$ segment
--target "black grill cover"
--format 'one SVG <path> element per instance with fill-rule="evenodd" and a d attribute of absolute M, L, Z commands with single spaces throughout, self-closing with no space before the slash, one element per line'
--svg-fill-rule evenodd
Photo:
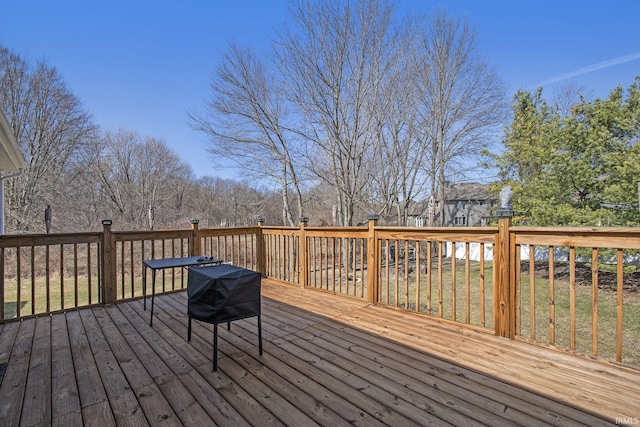
<path fill-rule="evenodd" d="M 260 273 L 236 266 L 223 264 L 223 265 L 192 268 L 188 270 L 188 306 L 189 316 L 200 321 L 211 323 L 218 323 L 261 315 L 261 301 L 260 297 L 261 277 Z"/>

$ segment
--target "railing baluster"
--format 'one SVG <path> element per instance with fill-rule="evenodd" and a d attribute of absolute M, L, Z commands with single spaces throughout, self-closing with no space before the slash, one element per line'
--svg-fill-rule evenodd
<path fill-rule="evenodd" d="M 134 242 L 130 240 L 129 244 L 130 252 L 130 282 L 131 290 L 130 288 L 131 294 L 130 292 L 131 297 L 135 297 L 135 267 L 134 263 L 135 259 L 134 252 Z M 121 243 L 124 245 L 125 241 Z"/>
<path fill-rule="evenodd" d="M 74 306 L 77 307 L 78 305 L 78 288 L 79 284 L 78 282 L 79 278 L 78 263 L 78 247 L 76 243 L 73 244 L 74 264 L 74 268 L 73 266 L 74 274 Z"/>
<path fill-rule="evenodd" d="M 598 267 L 599 269 L 598 260 L 598 248 L 592 248 L 592 254 L 591 258 L 592 266 L 592 355 L 597 356 L 598 354 L 598 284 L 599 280 Z"/>
<path fill-rule="evenodd" d="M 415 311 L 420 313 L 420 286 L 421 288 L 420 279 L 421 279 L 420 275 L 420 271 L 422 267 L 420 263 L 420 251 L 421 241 L 413 241 L 416 249 L 415 255 L 416 267 L 415 266 L 416 272 L 416 306 Z"/>
<path fill-rule="evenodd" d="M 549 302 L 550 306 L 549 311 L 549 335 L 551 345 L 555 345 L 555 253 L 554 246 L 549 246 Z"/>
<path fill-rule="evenodd" d="M 51 294 L 50 283 L 50 246 L 46 244 L 45 251 L 45 277 L 46 299 L 46 312 L 51 312 L 50 299 Z M 35 304 L 35 297 L 34 302 Z"/>
<path fill-rule="evenodd" d="M 515 304 L 515 330 L 514 335 L 522 336 L 522 321 L 521 317 L 522 313 L 521 290 L 521 246 L 516 244 L 515 250 L 515 254 L 512 255 L 515 257 L 515 294 L 513 300 Z"/>
<path fill-rule="evenodd" d="M 92 305 L 92 293 L 91 291 L 92 287 L 92 283 L 91 252 L 91 243 L 87 243 L 87 278 L 88 278 L 87 282 L 88 292 L 87 291 L 88 297 L 88 303 Z M 101 262 L 98 262 L 98 266 L 100 266 Z M 98 277 L 101 277 L 99 273 Z M 97 252 L 99 253 L 99 249 Z"/>
<path fill-rule="evenodd" d="M 427 290 L 426 288 L 427 296 L 427 306 L 426 308 L 428 316 L 432 314 L 432 267 L 433 263 L 432 254 L 432 242 L 427 240 L 427 259 L 426 263 L 427 273 Z"/>
<path fill-rule="evenodd" d="M 623 283 L 624 274 L 623 251 L 622 249 L 617 249 L 617 279 L 616 283 L 617 301 L 616 337 L 616 362 L 622 362 L 623 340 Z"/>
<path fill-rule="evenodd" d="M 535 294 L 536 296 L 535 287 L 535 249 L 533 245 L 529 245 L 529 274 L 530 308 L 530 338 L 535 341 L 536 337 L 536 305 Z"/>
<path fill-rule="evenodd" d="M 405 309 L 408 310 L 409 308 L 409 257 L 410 259 L 409 252 L 409 241 L 405 239 L 404 244 L 404 284 L 404 296 L 405 302 L 404 300 Z"/>
<path fill-rule="evenodd" d="M 469 242 L 465 242 L 465 251 L 466 255 L 465 264 L 465 324 L 471 324 L 470 315 L 470 301 L 471 297 L 470 282 L 471 281 L 470 276 L 470 246 Z"/>
<path fill-rule="evenodd" d="M 481 243 L 479 249 L 480 250 L 479 257 L 479 266 L 480 274 L 479 278 L 480 294 L 480 327 L 486 327 L 485 316 L 485 243 Z"/>
<path fill-rule="evenodd" d="M 16 250 L 16 274 L 17 292 L 16 313 L 16 317 L 21 317 L 21 303 L 22 299 L 21 290 L 22 287 L 21 282 L 21 255 L 20 257 L 21 252 L 21 248 L 19 246 Z M 4 308 L 4 303 L 2 303 L 2 304 Z"/>
<path fill-rule="evenodd" d="M 396 238 L 394 245 L 395 251 L 394 263 L 395 277 L 395 285 L 394 306 L 398 308 L 399 302 L 399 265 L 398 267 L 399 261 L 399 242 Z"/>
<path fill-rule="evenodd" d="M 456 293 L 456 259 L 457 261 L 456 252 L 456 242 L 452 242 L 451 267 L 451 303 L 452 307 L 451 320 L 456 321 L 457 308 Z"/>
<path fill-rule="evenodd" d="M 438 317 L 442 318 L 444 313 L 443 312 L 443 261 L 442 256 L 443 246 L 443 242 L 439 241 L 438 244 Z"/>
<path fill-rule="evenodd" d="M 575 351 L 576 345 L 576 274 L 575 267 L 576 269 L 575 258 L 575 247 L 571 246 L 569 250 L 570 278 L 569 288 L 570 294 L 570 349 Z"/>
<path fill-rule="evenodd" d="M 120 262 L 117 264 L 120 269 L 121 274 L 120 275 L 121 284 L 120 289 L 121 287 L 121 298 L 125 299 L 125 267 L 124 269 L 125 261 L 125 242 L 121 242 L 119 243 L 120 249 Z"/>
<path fill-rule="evenodd" d="M 367 255 L 366 257 L 365 240 L 363 237 L 360 241 L 360 298 L 365 298 L 365 290 L 367 287 L 367 277 L 365 277 L 365 266 Z M 375 251 L 374 247 L 372 246 L 370 251 Z M 369 273 L 367 270 L 367 276 Z"/>
<path fill-rule="evenodd" d="M 64 245 L 61 244 L 60 247 L 60 254 L 59 252 L 60 258 L 59 262 L 60 272 L 60 289 L 61 293 L 60 297 L 61 303 L 61 309 L 64 309 L 64 300 L 65 296 L 64 287 L 64 275 L 65 277 L 64 270 Z"/>

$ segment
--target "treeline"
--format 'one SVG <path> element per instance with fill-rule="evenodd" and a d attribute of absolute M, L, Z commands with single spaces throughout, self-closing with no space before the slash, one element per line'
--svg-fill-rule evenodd
<path fill-rule="evenodd" d="M 209 225 L 252 223 L 259 214 L 273 224 L 295 225 L 300 216 L 310 216 L 315 223 L 354 225 L 376 212 L 393 223 L 404 224 L 413 206 L 434 194 L 443 199 L 445 184 L 451 176 L 463 174 L 489 140 L 486 135 L 500 125 L 504 116 L 504 84 L 477 51 L 476 32 L 469 24 L 439 13 L 431 17 L 396 16 L 393 3 L 385 0 L 335 1 L 297 0 L 291 2 L 290 17 L 274 39 L 273 55 L 257 56 L 250 47 L 230 45 L 212 81 L 210 98 L 203 112 L 191 112 L 190 124 L 211 137 L 210 151 L 240 164 L 252 185 L 212 179 L 195 180 L 190 169 L 160 140 L 128 130 L 102 131 L 54 68 L 41 61 L 33 65 L 4 47 L 0 52 L 0 105 L 5 109 L 30 166 L 22 177 L 7 180 L 7 230 L 15 232 L 43 231 L 44 208 L 52 206 L 53 230 L 93 230 L 102 218 L 109 217 L 122 228 L 154 228 L 175 226 L 192 216 Z M 229 197 L 219 187 L 234 188 Z"/>
<path fill-rule="evenodd" d="M 290 19 L 274 33 L 271 50 L 256 53 L 250 46 L 230 45 L 215 73 L 205 110 L 190 114 L 193 125 L 210 136 L 212 154 L 233 160 L 256 176 L 278 184 L 282 200 L 284 223 L 295 224 L 299 215 L 312 212 L 305 196 L 311 187 L 321 183 L 331 190 L 338 225 L 356 225 L 362 218 L 361 212 L 376 213 L 404 224 L 416 205 L 432 196 L 443 201 L 447 184 L 454 176 L 461 179 L 478 165 L 478 156 L 482 148 L 491 148 L 493 137 L 505 120 L 507 108 L 504 85 L 494 68 L 485 61 L 479 51 L 475 29 L 465 21 L 452 18 L 442 11 L 424 17 L 416 13 L 400 15 L 390 0 L 297 0 L 290 2 Z M 442 224 L 444 204 L 439 202 L 436 222 Z"/>
<path fill-rule="evenodd" d="M 7 115 L 16 138 L 25 156 L 28 166 L 21 176 L 5 180 L 5 213 L 7 234 L 45 231 L 45 209 L 51 208 L 51 232 L 99 230 L 102 219 L 113 219 L 115 229 L 139 229 L 189 227 L 189 218 L 198 218 L 204 226 L 252 225 L 258 216 L 264 217 L 271 223 L 278 223 L 281 217 L 271 191 L 244 183 L 207 177 L 196 179 L 190 167 L 163 142 L 155 138 L 141 135 L 132 130 L 102 131 L 55 68 L 42 61 L 31 63 L 5 47 L 0 47 L 0 106 Z"/>
<path fill-rule="evenodd" d="M 204 227 L 252 225 L 258 216 L 275 225 L 296 225 L 300 216 L 310 217 L 313 225 L 357 225 L 372 213 L 380 214 L 382 223 L 403 225 L 413 211 L 432 195 L 439 202 L 435 225 L 441 225 L 447 184 L 478 174 L 481 163 L 491 168 L 497 194 L 503 185 L 513 186 L 516 223 L 534 225 L 637 225 L 640 163 L 640 98 L 637 80 L 626 92 L 618 86 L 607 99 L 588 101 L 577 88 L 569 89 L 549 103 L 540 92 L 519 91 L 514 98 L 510 119 L 502 81 L 477 50 L 476 32 L 470 25 L 439 12 L 431 16 L 396 16 L 392 3 L 384 0 L 339 1 L 293 0 L 288 24 L 278 29 L 271 52 L 259 55 L 249 47 L 230 44 L 212 80 L 210 96 L 202 111 L 192 111 L 186 121 L 210 137 L 209 151 L 243 167 L 245 181 L 195 177 L 191 168 L 162 141 L 127 129 L 105 131 L 99 128 L 55 68 L 42 61 L 31 63 L 0 45 L 0 106 L 6 113 L 29 166 L 22 176 L 5 180 L 7 233 L 44 232 L 44 210 L 51 205 L 51 231 L 99 230 L 101 219 L 113 219 L 115 229 L 152 229 L 188 227 L 190 218 L 198 218 Z M 501 148 L 493 144 L 498 127 L 505 128 Z"/>

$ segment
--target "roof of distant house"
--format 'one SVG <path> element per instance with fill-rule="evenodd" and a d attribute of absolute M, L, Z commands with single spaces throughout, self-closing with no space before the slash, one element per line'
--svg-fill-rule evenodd
<path fill-rule="evenodd" d="M 445 188 L 445 201 L 449 202 L 456 201 L 486 201 L 497 200 L 496 196 L 487 190 L 487 185 L 476 183 L 462 183 L 458 184 L 455 184 Z"/>

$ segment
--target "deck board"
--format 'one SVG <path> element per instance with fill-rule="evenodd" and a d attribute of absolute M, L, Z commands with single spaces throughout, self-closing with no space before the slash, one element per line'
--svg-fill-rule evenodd
<path fill-rule="evenodd" d="M 149 314 L 139 299 L 0 324 L 0 362 L 8 365 L 0 387 L 0 426 L 59 425 L 67 427 L 85 424 L 147 426 L 195 425 L 278 426 L 515 425 L 599 426 L 615 425 L 617 417 L 640 417 L 640 370 L 590 359 L 519 341 L 511 341 L 423 316 L 374 305 L 358 300 L 263 280 L 263 323 L 264 355 L 258 355 L 256 318 L 233 322 L 230 331 L 220 324 L 218 372 L 212 372 L 212 325 L 194 321 L 192 342 L 186 342 L 186 292 L 176 292 L 156 296 L 154 327 L 149 327 Z"/>

